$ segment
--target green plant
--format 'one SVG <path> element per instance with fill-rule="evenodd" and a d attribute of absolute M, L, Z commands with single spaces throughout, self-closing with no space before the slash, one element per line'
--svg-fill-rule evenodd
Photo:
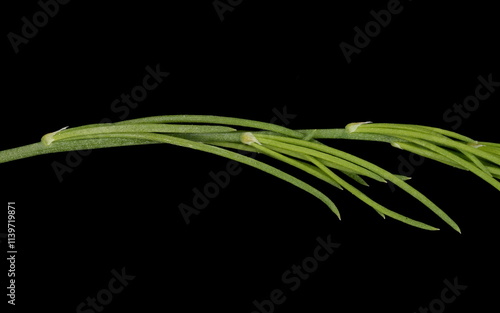
<path fill-rule="evenodd" d="M 382 182 L 391 182 L 421 202 L 456 231 L 460 232 L 458 225 L 444 212 L 430 200 L 406 182 L 409 177 L 393 174 L 365 160 L 321 143 L 319 139 L 344 139 L 373 141 L 389 143 L 393 146 L 460 169 L 470 171 L 500 191 L 500 144 L 476 141 L 457 133 L 437 128 L 416 125 L 371 123 L 352 123 L 341 129 L 312 129 L 294 130 L 268 123 L 244 119 L 215 116 L 185 115 L 170 115 L 142 118 L 107 124 L 94 124 L 56 131 L 43 136 L 41 142 L 16 148 L 0 151 L 0 163 L 6 162 L 43 154 L 67 151 L 148 144 L 166 143 L 212 153 L 230 159 L 252 166 L 284 180 L 306 191 L 320 199 L 340 218 L 340 214 L 334 203 L 322 192 L 301 180 L 273 166 L 238 153 L 233 150 L 244 150 L 261 153 L 294 166 L 340 189 L 345 189 L 375 210 L 383 217 L 387 216 L 413 226 L 428 230 L 439 230 L 437 228 L 392 211 L 374 201 L 347 180 L 368 186 L 364 178 L 369 178 Z M 232 127 L 247 128 L 243 130 L 238 130 Z"/>

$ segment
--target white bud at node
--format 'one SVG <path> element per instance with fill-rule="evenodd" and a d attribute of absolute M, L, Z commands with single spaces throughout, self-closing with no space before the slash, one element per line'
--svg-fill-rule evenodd
<path fill-rule="evenodd" d="M 249 145 L 254 144 L 252 143 L 256 143 L 260 145 L 262 145 L 261 144 L 254 135 L 250 132 L 246 132 L 242 134 L 240 139 L 242 143 Z"/>

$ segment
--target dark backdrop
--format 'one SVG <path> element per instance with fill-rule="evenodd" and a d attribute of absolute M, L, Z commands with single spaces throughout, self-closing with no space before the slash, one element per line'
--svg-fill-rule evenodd
<path fill-rule="evenodd" d="M 180 204 L 192 206 L 196 190 L 203 190 L 228 168 L 228 160 L 174 146 L 130 147 L 69 154 L 63 153 L 1 164 L 3 215 L 1 232 L 5 232 L 8 200 L 16 203 L 17 246 L 16 275 L 16 306 L 7 305 L 7 295 L 1 297 L 2 305 L 15 312 L 28 312 L 28 307 L 55 312 L 197 311 L 242 312 L 283 312 L 425 312 L 480 312 L 495 306 L 498 289 L 497 225 L 498 191 L 469 173 L 419 159 L 381 143 L 332 141 L 328 143 L 366 158 L 387 169 L 413 176 L 411 184 L 431 198 L 461 226 L 463 235 L 454 232 L 413 198 L 384 184 L 372 182 L 366 193 L 389 207 L 442 228 L 439 232 L 425 232 L 388 219 L 384 220 L 353 196 L 309 179 L 339 205 L 343 218 L 340 222 L 320 201 L 288 184 L 244 165 L 234 168 L 228 184 L 218 189 L 208 203 L 197 203 L 205 208 L 187 224 L 180 212 Z M 35 142 L 44 134 L 64 127 L 164 114 L 211 114 L 271 121 L 293 128 L 337 128 L 352 122 L 365 121 L 424 124 L 454 130 L 480 140 L 500 142 L 496 124 L 498 120 L 498 91 L 475 104 L 471 99 L 481 79 L 500 81 L 497 12 L 488 1 L 440 4 L 430 1 L 334 1 L 335 5 L 306 1 L 172 1 L 167 4 L 142 1 L 107 3 L 68 1 L 3 3 L 2 86 L 4 96 L 0 110 L 0 150 Z M 6 239 L 2 239 L 2 291 L 7 287 Z M 151 90 L 141 93 L 144 77 L 152 71 L 160 72 L 155 80 L 145 80 Z M 453 110 L 467 98 L 472 101 L 462 114 Z M 311 274 L 294 272 L 294 265 L 303 266 L 304 260 Z M 133 94 L 138 98 L 127 104 L 122 96 Z M 326 260 L 313 262 L 316 250 Z M 88 302 L 97 297 L 95 308 Z M 331 243 L 329 251 L 320 245 Z"/>

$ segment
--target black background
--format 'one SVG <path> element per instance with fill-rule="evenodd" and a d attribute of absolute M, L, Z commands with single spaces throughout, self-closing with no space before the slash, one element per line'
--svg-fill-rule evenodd
<path fill-rule="evenodd" d="M 422 231 L 389 219 L 384 220 L 353 196 L 306 178 L 333 199 L 344 217 L 340 222 L 320 201 L 284 182 L 247 166 L 186 226 L 178 207 L 180 203 L 192 204 L 193 188 L 201 188 L 212 180 L 208 172 L 224 170 L 226 159 L 182 148 L 164 145 L 95 150 L 59 181 L 50 164 L 66 163 L 67 153 L 42 156 L 0 165 L 1 202 L 15 201 L 17 210 L 17 312 L 28 312 L 28 307 L 55 312 L 75 312 L 78 305 L 107 286 L 113 268 L 136 278 L 104 308 L 104 312 L 172 310 L 179 312 L 211 311 L 226 312 L 254 312 L 253 300 L 264 301 L 275 288 L 286 291 L 286 301 L 274 308 L 274 312 L 360 312 L 371 310 L 390 312 L 415 312 L 440 296 L 446 279 L 468 286 L 463 294 L 445 308 L 446 312 L 479 312 L 495 306 L 498 289 L 497 225 L 498 191 L 473 175 L 429 161 L 414 167 L 411 184 L 432 199 L 460 225 L 463 235 L 457 234 L 408 194 L 373 181 L 364 192 L 393 209 L 442 228 L 439 232 Z M 354 29 L 374 20 L 369 11 L 386 9 L 389 1 L 336 1 L 328 7 L 325 2 L 243 1 L 220 19 L 211 1 L 161 3 L 140 1 L 108 3 L 73 1 L 60 6 L 58 13 L 16 54 L 7 36 L 11 31 L 20 35 L 23 15 L 29 19 L 41 8 L 35 0 L 3 4 L 2 77 L 3 97 L 0 116 L 1 150 L 38 141 L 43 134 L 65 127 L 100 122 L 104 117 L 119 122 L 121 114 L 113 111 L 110 103 L 142 82 L 147 66 L 171 73 L 126 118 L 171 114 L 211 114 L 269 121 L 284 108 L 295 116 L 287 126 L 293 128 L 337 128 L 356 121 L 412 123 L 452 129 L 442 114 L 474 92 L 479 75 L 499 81 L 498 13 L 488 1 L 439 4 L 431 1 L 401 1 L 402 11 L 348 63 L 339 46 L 342 41 L 353 45 Z M 313 255 L 317 237 L 329 237 L 341 246 L 294 292 L 289 291 L 280 276 L 293 265 Z M 496 128 L 498 93 L 483 101 L 455 130 L 483 141 L 500 141 Z M 394 172 L 409 154 L 379 143 L 332 141 L 328 143 L 363 157 Z M 2 256 L 2 286 L 6 285 L 7 264 Z M 9 299 L 2 295 L 2 306 Z"/>

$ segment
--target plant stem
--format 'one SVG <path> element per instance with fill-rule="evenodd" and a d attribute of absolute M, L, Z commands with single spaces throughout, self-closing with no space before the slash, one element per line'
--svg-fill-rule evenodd
<path fill-rule="evenodd" d="M 81 138 L 77 140 L 65 141 L 58 141 L 53 142 L 48 146 L 41 143 L 41 142 L 14 148 L 0 151 L 0 163 L 8 162 L 35 156 L 52 153 L 105 148 L 111 147 L 128 146 L 150 144 L 157 143 L 146 140 L 119 138 L 101 138 L 97 139 L 87 138 L 88 139 Z M 344 139 L 385 142 L 389 143 L 398 141 L 401 142 L 401 139 L 388 136 L 382 136 L 374 134 L 365 134 L 349 133 L 343 129 L 319 129 L 314 133 L 313 138 L 318 139 Z M 235 132 L 211 133 L 186 133 L 170 134 L 173 136 L 199 142 L 223 142 L 236 143 L 240 144 L 240 138 L 242 131 L 233 131 Z M 303 136 L 313 130 L 308 129 L 302 129 L 293 134 Z M 271 131 L 255 131 L 254 134 L 278 134 Z M 56 139 L 59 134 L 54 134 Z M 63 130 L 60 135 L 64 134 Z M 68 132 L 72 129 L 67 129 Z"/>
<path fill-rule="evenodd" d="M 120 138 L 99 138 L 97 139 L 86 139 L 71 141 L 57 141 L 48 146 L 40 142 L 15 148 L 0 151 L 0 163 L 8 162 L 45 154 L 83 150 L 90 150 L 102 148 L 128 146 L 150 144 L 158 143 L 147 140 Z"/>
<path fill-rule="evenodd" d="M 374 141 L 389 143 L 394 146 L 461 169 L 470 171 L 500 190 L 500 144 L 475 141 L 468 137 L 449 131 L 436 128 L 417 125 L 392 124 L 352 123 L 343 128 L 335 129 L 310 129 L 294 130 L 274 124 L 239 118 L 198 115 L 170 115 L 143 118 L 113 123 L 87 125 L 68 129 L 64 128 L 43 136 L 41 142 L 16 148 L 0 151 L 0 163 L 16 160 L 43 154 L 79 150 L 87 150 L 111 147 L 164 143 L 185 147 L 214 154 L 252 166 L 288 182 L 310 193 L 322 201 L 340 218 L 340 213 L 331 200 L 318 190 L 301 180 L 267 164 L 227 149 L 242 150 L 260 152 L 300 169 L 336 187 L 345 189 L 373 208 L 382 216 L 386 215 L 413 226 L 429 230 L 438 229 L 391 211 L 372 200 L 359 190 L 348 183 L 330 169 L 336 169 L 363 185 L 367 185 L 360 175 L 384 182 L 390 181 L 420 201 L 455 230 L 460 232 L 458 225 L 429 199 L 405 182 L 407 177 L 393 174 L 369 162 L 348 153 L 329 147 L 317 139 L 340 139 Z M 251 133 L 246 130 L 237 130 L 231 127 L 243 127 L 253 129 Z M 252 196 L 256 193 L 252 191 L 248 193 Z M 210 125 L 195 125 L 200 123 Z"/>

